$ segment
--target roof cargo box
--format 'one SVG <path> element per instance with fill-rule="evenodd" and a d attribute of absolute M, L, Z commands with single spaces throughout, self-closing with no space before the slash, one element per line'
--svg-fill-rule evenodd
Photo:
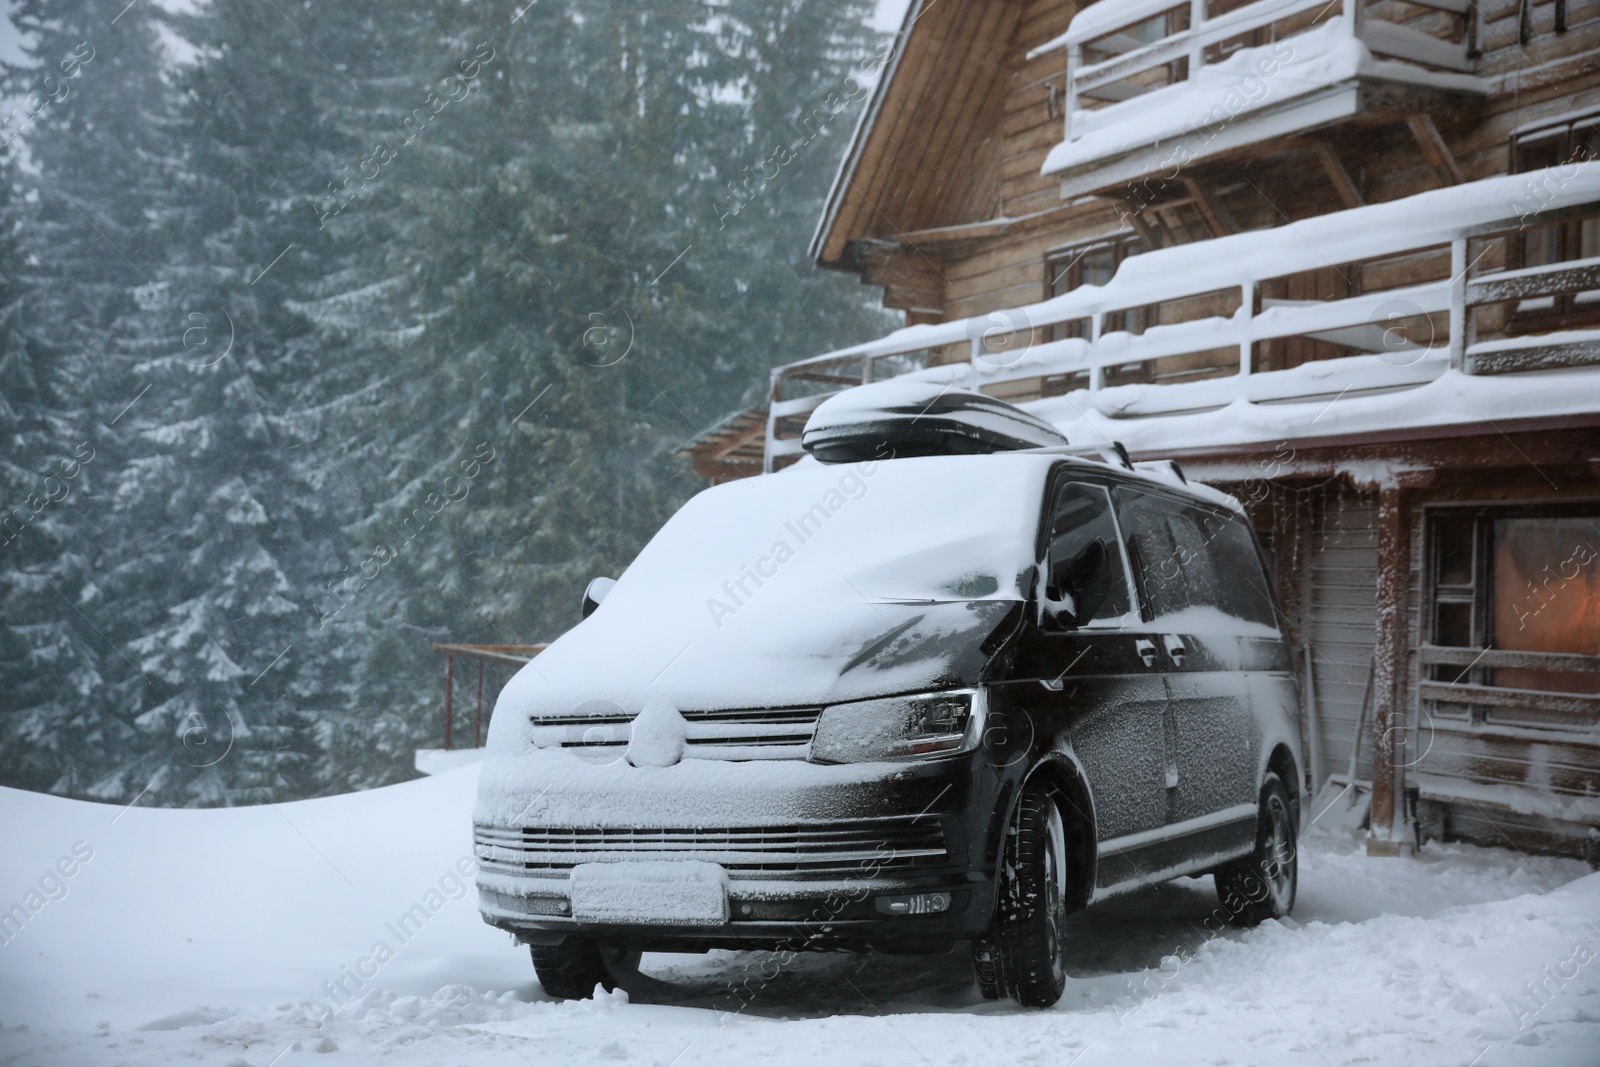
<path fill-rule="evenodd" d="M 977 392 L 920 381 L 889 381 L 854 387 L 827 399 L 811 414 L 802 434 L 802 446 L 821 463 L 837 463 L 936 455 L 979 454 L 1068 445 L 1067 438 L 1049 424 L 1008 403 Z"/>

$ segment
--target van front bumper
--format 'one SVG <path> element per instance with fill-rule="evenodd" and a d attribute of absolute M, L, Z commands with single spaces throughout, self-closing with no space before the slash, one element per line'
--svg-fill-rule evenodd
<path fill-rule="evenodd" d="M 531 943 L 552 943 L 571 933 L 628 943 L 645 950 L 690 951 L 715 947 L 870 947 L 887 951 L 920 951 L 979 935 L 988 928 L 995 901 L 991 814 L 996 810 L 996 774 L 977 758 L 959 757 L 925 763 L 884 765 L 881 775 L 855 773 L 842 782 L 836 768 L 814 767 L 816 782 L 801 767 L 786 767 L 746 791 L 723 780 L 715 804 L 698 803 L 693 791 L 673 798 L 629 787 L 625 774 L 612 775 L 616 789 L 600 791 L 592 779 L 583 782 L 580 806 L 557 794 L 514 827 L 481 822 L 474 826 L 480 909 L 485 921 Z M 580 864 L 676 859 L 717 863 L 727 874 L 728 921 L 720 925 L 676 925 L 663 921 L 595 922 L 572 917 L 570 874 Z M 783 820 L 751 818 L 751 813 L 782 813 Z M 747 762 L 736 777 L 747 777 L 757 766 Z M 579 810 L 595 813 L 584 821 L 573 817 Z"/>

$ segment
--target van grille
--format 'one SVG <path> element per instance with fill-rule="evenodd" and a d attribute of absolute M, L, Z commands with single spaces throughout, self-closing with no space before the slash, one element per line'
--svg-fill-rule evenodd
<path fill-rule="evenodd" d="M 523 828 L 475 827 L 475 851 L 483 869 L 511 873 L 530 870 L 567 870 L 581 863 L 626 859 L 696 859 L 720 864 L 732 874 L 751 876 L 803 873 L 821 875 L 869 875 L 879 870 L 941 865 L 949 859 L 944 835 L 937 818 L 898 817 L 802 825 L 714 828 Z"/>
<path fill-rule="evenodd" d="M 788 758 L 805 759 L 822 707 L 750 709 L 680 712 L 688 723 L 685 758 L 736 760 Z M 596 713 L 531 716 L 532 740 L 536 746 L 572 749 L 623 749 L 628 744 L 632 714 L 619 710 Z"/>

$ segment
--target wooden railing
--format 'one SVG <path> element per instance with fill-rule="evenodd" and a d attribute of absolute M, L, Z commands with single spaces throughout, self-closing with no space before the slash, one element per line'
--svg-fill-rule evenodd
<path fill-rule="evenodd" d="M 1036 54 L 1064 45 L 1067 49 L 1066 140 L 1082 135 L 1074 123 L 1079 110 L 1114 105 L 1159 88 L 1194 80 L 1203 68 L 1220 62 L 1241 48 L 1264 45 L 1339 19 L 1343 35 L 1359 37 L 1375 55 L 1392 57 L 1426 67 L 1455 72 L 1471 72 L 1470 0 L 1408 0 L 1405 4 L 1343 0 L 1260 0 L 1231 8 L 1225 0 L 1136 0 L 1130 4 L 1102 0 L 1076 15 L 1066 34 L 1032 53 Z M 1394 9 L 1420 8 L 1432 14 L 1402 22 L 1387 18 Z"/>
<path fill-rule="evenodd" d="M 772 471 L 798 456 L 804 419 L 827 397 L 846 387 L 906 375 L 1024 402 L 1082 389 L 1105 419 L 1202 410 L 1238 401 L 1267 402 L 1389 391 L 1426 384 L 1451 368 L 1470 374 L 1493 374 L 1600 363 L 1600 256 L 1518 267 L 1528 232 L 1600 218 L 1600 162 L 1490 179 L 1300 221 L 1288 226 L 1152 251 L 1128 258 L 1106 286 L 1085 286 L 1049 300 L 937 325 L 911 326 L 880 339 L 780 367 L 773 372 L 764 469 Z M 1330 271 L 1351 281 L 1349 296 L 1330 300 L 1290 299 L 1295 280 Z M 1527 310 L 1555 299 L 1590 314 L 1551 319 Z"/>
<path fill-rule="evenodd" d="M 454 713 L 455 659 L 459 657 L 477 662 L 476 696 L 473 747 L 481 747 L 483 740 L 483 712 L 485 701 L 485 665 L 519 668 L 548 646 L 544 645 L 475 645 L 434 643 L 431 650 L 444 654 L 446 659 L 446 673 L 443 730 L 443 749 L 451 750 Z"/>

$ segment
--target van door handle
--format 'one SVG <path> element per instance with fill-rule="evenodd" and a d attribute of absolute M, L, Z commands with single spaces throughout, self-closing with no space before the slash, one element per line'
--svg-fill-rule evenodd
<path fill-rule="evenodd" d="M 1156 652 L 1154 643 L 1147 639 L 1135 639 L 1136 650 L 1146 668 L 1155 666 Z"/>
<path fill-rule="evenodd" d="M 1181 638 L 1175 635 L 1163 635 L 1163 641 L 1166 652 L 1176 666 L 1182 666 L 1185 653 L 1185 648 Z"/>

